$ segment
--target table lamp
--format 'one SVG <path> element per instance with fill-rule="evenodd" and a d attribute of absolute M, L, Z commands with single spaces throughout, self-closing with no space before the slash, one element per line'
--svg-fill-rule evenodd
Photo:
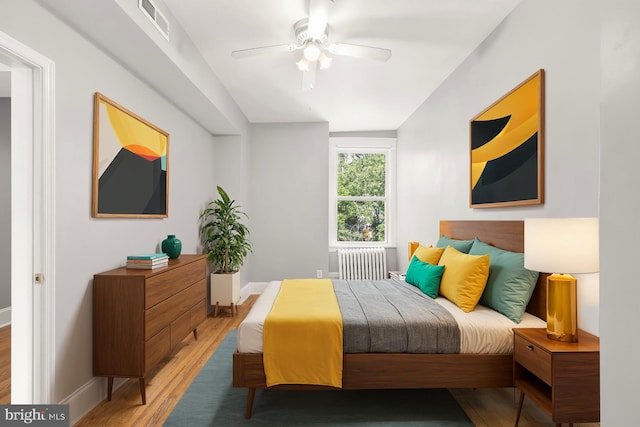
<path fill-rule="evenodd" d="M 524 266 L 529 270 L 552 273 L 547 279 L 547 337 L 553 340 L 568 342 L 577 342 L 577 302 L 576 279 L 569 274 L 599 272 L 599 241 L 598 218 L 536 218 L 524 220 Z"/>

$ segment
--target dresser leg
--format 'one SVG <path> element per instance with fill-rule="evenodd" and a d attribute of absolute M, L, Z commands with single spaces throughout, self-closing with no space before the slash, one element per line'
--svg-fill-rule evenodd
<path fill-rule="evenodd" d="M 108 393 L 107 400 L 111 402 L 112 396 L 113 383 L 114 377 L 110 376 L 109 376 L 108 379 Z"/>
<path fill-rule="evenodd" d="M 233 318 L 234 314 L 234 304 L 232 303 L 230 303 L 230 309 L 231 315 Z"/>
<path fill-rule="evenodd" d="M 517 410 L 517 414 L 514 426 L 517 427 L 519 422 L 519 418 L 520 418 L 524 400 L 525 394 L 521 391 Z"/>
<path fill-rule="evenodd" d="M 217 300 L 214 308 L 214 310 L 213 317 L 217 317 L 218 312 L 219 308 L 219 303 Z"/>
<path fill-rule="evenodd" d="M 142 378 L 139 378 L 139 384 L 142 402 L 143 405 L 146 405 L 146 396 L 145 385 L 145 381 L 144 377 L 140 377 Z"/>

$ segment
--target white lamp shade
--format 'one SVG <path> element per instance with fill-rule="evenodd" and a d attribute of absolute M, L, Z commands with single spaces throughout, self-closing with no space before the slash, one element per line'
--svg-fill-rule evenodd
<path fill-rule="evenodd" d="M 524 265 L 527 269 L 540 272 L 574 274 L 599 272 L 599 233 L 598 218 L 536 218 L 524 220 Z"/>

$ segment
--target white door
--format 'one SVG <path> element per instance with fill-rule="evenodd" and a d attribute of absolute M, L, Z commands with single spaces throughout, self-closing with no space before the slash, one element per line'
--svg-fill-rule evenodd
<path fill-rule="evenodd" d="M 0 61 L 11 68 L 11 213 L 12 219 L 11 254 L 12 334 L 11 403 L 51 403 L 54 368 L 54 307 L 53 303 L 54 277 L 54 219 L 53 210 L 54 176 L 53 150 L 54 140 L 54 93 L 53 86 L 54 66 L 51 61 L 0 31 Z M 43 278 L 42 284 L 36 283 L 36 277 Z"/>

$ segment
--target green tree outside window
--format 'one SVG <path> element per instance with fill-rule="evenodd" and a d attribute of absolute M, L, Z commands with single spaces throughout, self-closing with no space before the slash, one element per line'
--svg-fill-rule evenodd
<path fill-rule="evenodd" d="M 385 241 L 386 171 L 386 154 L 340 152 L 338 156 L 337 179 L 337 217 L 337 241 Z"/>

